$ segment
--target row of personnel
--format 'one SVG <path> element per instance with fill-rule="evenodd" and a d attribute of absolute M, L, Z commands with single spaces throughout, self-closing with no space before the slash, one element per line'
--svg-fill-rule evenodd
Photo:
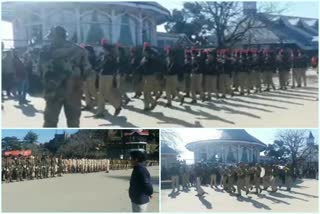
<path fill-rule="evenodd" d="M 57 157 L 32 157 L 34 156 L 26 157 L 21 156 L 19 157 L 2 157 L 2 181 L 10 182 L 14 180 L 18 181 L 47 178 L 51 177 L 62 176 L 62 174 L 71 173 L 88 173 L 104 171 L 104 172 L 108 172 L 111 170 L 119 170 L 132 168 L 131 167 L 130 161 L 126 160 L 93 159 L 81 158 L 83 159 L 62 159 L 61 157 L 55 158 Z M 153 166 L 158 164 L 158 161 L 151 160 L 146 162 L 146 166 Z"/>
<path fill-rule="evenodd" d="M 219 167 L 203 165 L 190 166 L 183 165 L 171 168 L 169 172 L 171 175 L 172 186 L 173 192 L 180 189 L 180 182 L 182 182 L 182 189 L 188 189 L 191 185 L 195 185 L 200 195 L 204 194 L 204 192 L 200 185 L 210 185 L 212 188 L 220 186 L 226 191 L 232 193 L 237 193 L 237 195 L 241 195 L 242 190 L 247 194 L 254 189 L 257 194 L 269 188 L 274 192 L 281 188 L 282 186 L 286 187 L 289 192 L 293 184 L 294 176 L 291 169 L 287 166 L 271 165 L 261 165 L 251 166 L 243 164 L 235 166 L 223 166 Z"/>

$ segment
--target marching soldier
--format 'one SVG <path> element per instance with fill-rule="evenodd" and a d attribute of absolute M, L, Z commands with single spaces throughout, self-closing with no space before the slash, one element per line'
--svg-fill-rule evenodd
<path fill-rule="evenodd" d="M 204 95 L 202 87 L 202 72 L 203 72 L 202 68 L 204 68 L 205 62 L 205 55 L 202 53 L 198 53 L 198 50 L 194 49 L 192 51 L 192 63 L 191 78 L 190 91 L 191 89 L 192 102 L 190 103 L 196 103 L 197 101 L 196 97 L 198 92 L 200 94 L 200 98 L 204 101 Z"/>
<path fill-rule="evenodd" d="M 286 90 L 287 88 L 288 73 L 290 72 L 290 68 L 289 57 L 288 53 L 282 49 L 278 52 L 277 58 L 277 62 L 279 74 L 279 79 L 280 89 L 282 90 Z"/>
<path fill-rule="evenodd" d="M 249 95 L 250 93 L 250 89 L 249 72 L 249 60 L 247 56 L 246 51 L 243 50 L 241 54 L 241 57 L 239 62 L 240 66 L 240 70 L 239 77 L 241 91 L 240 92 L 241 95 L 244 95 L 246 89 L 246 91 Z"/>
<path fill-rule="evenodd" d="M 175 192 L 177 189 L 178 193 L 180 191 L 179 176 L 179 170 L 178 166 L 173 166 L 173 168 L 172 166 L 170 170 L 172 185 L 172 192 Z"/>
<path fill-rule="evenodd" d="M 217 54 L 215 50 L 211 50 L 213 51 L 209 51 L 207 56 L 208 56 L 206 63 L 206 66 L 204 78 L 205 92 L 207 92 L 206 100 L 211 100 L 211 96 L 213 92 L 214 94 L 215 92 L 217 99 L 219 95 L 218 93 L 218 89 L 217 85 L 218 79 L 217 60 Z"/>
<path fill-rule="evenodd" d="M 212 189 L 213 187 L 213 183 L 214 185 L 217 189 L 217 175 L 218 171 L 216 167 L 212 167 L 211 170 L 210 181 L 210 185 Z"/>
<path fill-rule="evenodd" d="M 107 99 L 110 104 L 115 108 L 115 112 L 114 115 L 116 116 L 120 113 L 121 109 L 122 102 L 121 101 L 121 93 L 119 89 L 117 88 L 116 83 L 115 77 L 117 70 L 117 64 L 115 52 L 115 48 L 112 46 L 107 44 L 103 44 L 104 54 L 104 58 L 102 64 L 100 65 L 101 69 L 101 71 L 99 77 L 98 109 L 97 112 L 96 117 L 104 117 L 105 109 L 105 100 Z"/>
<path fill-rule="evenodd" d="M 230 94 L 230 96 L 233 96 L 232 83 L 232 75 L 234 67 L 234 63 L 232 59 L 231 54 L 228 50 L 226 50 L 224 55 L 223 72 L 223 81 L 220 83 L 222 86 L 223 87 L 222 92 L 223 93 L 222 98 L 224 98 L 226 97 L 226 93 Z"/>
<path fill-rule="evenodd" d="M 155 53 L 148 44 L 144 44 L 143 57 L 141 61 L 141 63 L 138 69 L 141 73 L 143 77 L 143 84 L 144 104 L 144 110 L 147 111 L 153 110 L 156 106 L 157 104 L 156 99 L 152 98 L 152 93 L 154 90 L 154 84 L 157 82 L 154 71 L 160 68 L 155 68 L 160 65 L 158 64 L 156 58 Z"/>
<path fill-rule="evenodd" d="M 98 98 L 97 91 L 96 83 L 98 75 L 97 71 L 95 69 L 97 65 L 97 59 L 95 53 L 95 52 L 92 46 L 87 45 L 84 47 L 87 51 L 88 57 L 88 61 L 90 64 L 93 71 L 89 73 L 89 74 L 86 78 L 84 85 L 84 89 L 86 106 L 84 109 L 87 110 L 92 110 L 95 105 L 96 107 Z"/>
<path fill-rule="evenodd" d="M 172 101 L 171 103 L 172 98 L 173 98 L 178 95 L 178 97 L 180 101 L 180 105 L 182 105 L 184 101 L 184 96 L 179 93 L 178 88 L 178 76 L 182 69 L 182 60 L 178 58 L 182 56 L 179 55 L 179 50 L 173 49 L 169 49 L 167 50 L 168 60 L 166 68 L 165 80 L 166 90 L 167 103 L 167 107 L 172 107 Z"/>
<path fill-rule="evenodd" d="M 190 50 L 185 50 L 185 59 L 183 68 L 184 72 L 185 87 L 186 97 L 190 97 L 191 78 L 192 66 L 192 55 Z"/>
<path fill-rule="evenodd" d="M 61 154 L 60 157 L 58 159 L 58 169 L 57 173 L 59 177 L 61 177 L 63 172 L 63 160 Z"/>
<path fill-rule="evenodd" d="M 275 86 L 273 82 L 273 73 L 276 73 L 276 57 L 274 52 L 272 51 L 265 50 L 264 52 L 265 52 L 263 67 L 264 71 L 264 82 L 266 86 L 266 91 L 269 91 L 271 86 L 275 91 Z"/>
<path fill-rule="evenodd" d="M 129 68 L 132 79 L 133 85 L 133 89 L 135 93 L 134 97 L 132 98 L 139 98 L 142 94 L 143 89 L 142 76 L 141 72 L 137 72 L 139 71 L 137 70 L 140 64 L 141 60 L 141 53 L 135 48 L 131 48 L 130 51 L 130 63 Z"/>
<path fill-rule="evenodd" d="M 130 100 L 126 93 L 132 88 L 128 86 L 131 84 L 131 83 L 129 75 L 130 70 L 129 69 L 129 58 L 125 52 L 125 49 L 122 47 L 118 45 L 117 50 L 117 74 L 120 75 L 119 79 L 120 79 L 118 87 L 119 88 L 122 95 L 123 100 L 124 98 L 124 103 L 125 105 L 129 103 L 130 101 Z"/>
<path fill-rule="evenodd" d="M 302 82 L 302 80 L 305 88 L 307 86 L 306 75 L 307 66 L 308 66 L 307 58 L 303 53 L 301 50 L 298 50 L 294 52 L 293 61 L 293 66 L 292 64 L 293 70 L 293 76 L 294 76 L 292 81 L 293 85 L 293 89 L 295 86 L 295 82 L 297 82 L 297 87 L 301 87 Z"/>

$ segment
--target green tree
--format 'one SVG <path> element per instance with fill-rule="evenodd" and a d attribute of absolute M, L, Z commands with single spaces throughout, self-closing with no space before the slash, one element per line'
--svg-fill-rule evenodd
<path fill-rule="evenodd" d="M 6 138 L 2 138 L 2 150 L 20 150 L 22 148 L 18 138 L 16 137 L 4 137 Z"/>
<path fill-rule="evenodd" d="M 38 139 L 38 135 L 35 133 L 31 131 L 30 131 L 24 136 L 23 140 L 27 143 L 31 143 L 31 144 L 35 143 Z"/>

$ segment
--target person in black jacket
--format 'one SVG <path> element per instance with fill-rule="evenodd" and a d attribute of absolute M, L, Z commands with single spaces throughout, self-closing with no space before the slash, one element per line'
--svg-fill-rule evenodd
<path fill-rule="evenodd" d="M 83 110 L 92 110 L 95 105 L 96 105 L 98 98 L 96 85 L 96 81 L 98 73 L 96 72 L 95 68 L 97 65 L 97 60 L 94 48 L 91 46 L 87 45 L 83 47 L 87 50 L 88 56 L 88 60 L 91 66 L 95 72 L 92 72 L 86 79 L 84 85 L 85 101 L 86 105 Z"/>
<path fill-rule="evenodd" d="M 105 109 L 105 100 L 109 100 L 107 101 L 115 108 L 115 112 L 114 115 L 116 116 L 120 113 L 121 109 L 121 93 L 119 89 L 115 87 L 115 77 L 117 70 L 117 63 L 115 51 L 115 47 L 111 45 L 105 44 L 103 45 L 104 53 L 104 59 L 101 65 L 101 70 L 99 78 L 98 108 L 97 110 L 96 117 L 104 117 Z"/>
<path fill-rule="evenodd" d="M 152 93 L 154 91 L 157 80 L 155 74 L 157 70 L 161 67 L 159 62 L 156 57 L 155 51 L 148 45 L 150 44 L 145 43 L 144 46 L 143 53 L 143 57 L 138 68 L 137 68 L 140 73 L 141 73 L 143 77 L 142 81 L 143 83 L 144 105 L 144 110 L 147 111 L 153 110 L 156 107 L 157 103 L 156 99 L 153 98 Z"/>
<path fill-rule="evenodd" d="M 205 73 L 203 79 L 204 77 L 205 92 L 207 92 L 207 95 L 206 100 L 211 100 L 211 97 L 212 93 L 215 93 L 217 98 L 219 97 L 217 85 L 218 79 L 217 80 L 218 75 L 217 60 L 217 55 L 216 50 L 210 50 L 208 53 L 207 57 Z"/>
<path fill-rule="evenodd" d="M 145 212 L 147 211 L 148 203 L 149 203 L 153 193 L 153 187 L 151 181 L 150 174 L 146 168 L 146 167 L 142 165 L 145 160 L 145 155 L 143 152 L 137 151 L 133 151 L 130 153 L 131 157 L 131 163 L 133 167 L 133 169 L 130 180 L 129 195 L 132 205 L 132 211 L 135 212 Z"/>
<path fill-rule="evenodd" d="M 184 101 L 184 96 L 178 92 L 178 74 L 180 74 L 182 70 L 182 64 L 180 59 L 179 61 L 179 55 L 178 51 L 180 50 L 168 48 L 167 51 L 168 61 L 167 61 L 165 77 L 165 86 L 167 102 L 167 107 L 172 107 L 172 99 L 176 96 L 178 96 L 181 105 L 182 105 Z"/>

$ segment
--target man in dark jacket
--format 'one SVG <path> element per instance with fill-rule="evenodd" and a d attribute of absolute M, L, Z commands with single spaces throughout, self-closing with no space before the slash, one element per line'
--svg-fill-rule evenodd
<path fill-rule="evenodd" d="M 148 204 L 153 193 L 153 188 L 151 182 L 150 174 L 146 168 L 142 163 L 145 161 L 145 154 L 139 151 L 132 151 L 130 155 L 131 155 L 131 163 L 133 167 L 133 169 L 130 181 L 129 194 L 132 204 L 132 211 L 135 212 L 146 212 Z"/>

